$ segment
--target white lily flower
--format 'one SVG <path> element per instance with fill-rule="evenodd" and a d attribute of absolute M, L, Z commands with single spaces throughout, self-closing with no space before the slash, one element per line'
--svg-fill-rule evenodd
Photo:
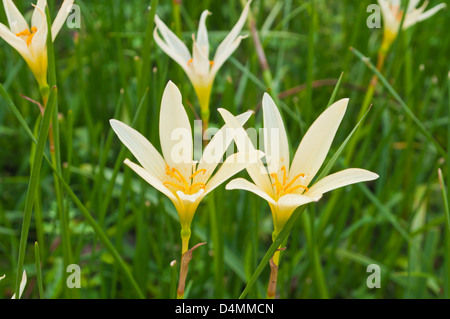
<path fill-rule="evenodd" d="M 7 275 L 4 275 L 0 277 L 0 281 L 4 279 L 6 276 Z"/>
<path fill-rule="evenodd" d="M 47 21 L 45 13 L 45 8 L 47 4 L 47 0 L 38 0 L 33 13 L 30 27 L 23 16 L 17 8 L 12 0 L 3 0 L 4 9 L 9 23 L 9 28 L 0 23 L 0 37 L 4 39 L 7 43 L 17 50 L 26 61 L 33 73 L 41 88 L 47 86 L 47 72 L 48 64 L 46 40 L 48 32 Z M 54 41 L 71 10 L 74 0 L 65 0 L 60 9 L 53 23 L 51 32 L 53 41 Z"/>
<path fill-rule="evenodd" d="M 323 194 L 337 188 L 356 183 L 378 179 L 378 175 L 367 170 L 352 168 L 335 173 L 323 178 L 311 186 L 311 182 L 323 164 L 332 142 L 346 110 L 348 99 L 339 100 L 324 111 L 312 125 L 304 136 L 290 165 L 289 146 L 285 129 L 279 110 L 270 96 L 265 94 L 263 100 L 264 132 L 264 145 L 267 163 L 267 169 L 259 159 L 257 164 L 249 166 L 247 170 L 254 183 L 241 178 L 233 180 L 226 185 L 227 190 L 240 189 L 252 192 L 264 199 L 269 203 L 272 212 L 274 224 L 274 238 L 276 237 L 297 207 L 321 199 Z M 226 109 L 218 109 L 228 126 L 236 130 L 236 143 L 240 152 L 247 148 L 251 152 L 254 148 L 240 123 Z"/>
<path fill-rule="evenodd" d="M 19 299 L 20 299 L 22 295 L 25 288 L 27 282 L 27 278 L 26 271 L 24 270 L 22 275 L 22 279 L 20 284 L 19 293 Z M 15 296 L 16 296 L 15 293 L 14 293 L 11 299 L 16 299 Z"/>
<path fill-rule="evenodd" d="M 215 171 L 225 152 L 233 140 L 233 136 L 225 133 L 225 128 L 221 129 L 212 139 L 206 147 L 199 163 L 193 161 L 193 142 L 191 128 L 187 114 L 182 104 L 182 96 L 175 83 L 169 82 L 164 91 L 161 104 L 160 119 L 160 141 L 163 157 L 151 143 L 138 132 L 120 121 L 114 120 L 110 121 L 111 126 L 119 138 L 132 153 L 142 166 L 136 164 L 127 159 L 125 163 L 151 185 L 169 198 L 177 210 L 182 228 L 183 248 L 183 254 L 187 251 L 190 234 L 190 226 L 196 210 L 200 202 L 205 196 L 232 176 L 244 169 L 252 162 L 256 163 L 256 157 L 260 158 L 264 155 L 260 151 L 252 153 L 246 162 L 241 160 L 242 153 L 237 153 L 228 157 L 216 172 Z M 247 112 L 237 117 L 237 122 L 243 125 L 250 116 L 252 112 Z"/>
<path fill-rule="evenodd" d="M 203 11 L 200 18 L 197 39 L 193 34 L 193 45 L 192 56 L 186 46 L 162 21 L 158 16 L 155 16 L 156 27 L 154 31 L 154 38 L 159 47 L 182 67 L 193 85 L 198 97 L 200 103 L 202 114 L 202 119 L 207 121 L 209 117 L 209 104 L 212 85 L 219 69 L 238 47 L 241 41 L 245 36 L 238 36 L 244 25 L 249 11 L 251 0 L 246 4 L 242 13 L 238 21 L 231 31 L 218 47 L 215 54 L 214 59 L 210 62 L 209 55 L 210 48 L 206 23 L 207 16 L 211 14 L 208 10 Z M 158 31 L 162 34 L 163 39 L 159 36 Z"/>
<path fill-rule="evenodd" d="M 396 38 L 404 12 L 401 8 L 401 0 L 378 0 L 384 20 L 384 24 L 385 32 L 384 30 L 385 41 L 392 43 Z M 406 12 L 402 29 L 405 30 L 413 25 L 430 17 L 440 10 L 446 7 L 446 3 L 442 3 L 425 12 L 425 10 L 428 5 L 429 1 L 426 0 L 421 7 L 417 8 L 420 0 L 410 0 Z"/>

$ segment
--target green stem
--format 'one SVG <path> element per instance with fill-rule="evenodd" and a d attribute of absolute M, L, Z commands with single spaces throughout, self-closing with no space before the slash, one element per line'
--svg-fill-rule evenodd
<path fill-rule="evenodd" d="M 31 169 L 30 180 L 28 184 L 27 196 L 26 196 L 24 213 L 19 247 L 19 251 L 16 275 L 16 282 L 15 289 L 17 296 L 19 291 L 22 274 L 28 236 L 32 213 L 33 204 L 35 199 L 35 195 L 39 184 L 39 179 L 42 161 L 44 155 L 44 151 L 50 126 L 51 119 L 56 102 L 56 87 L 51 93 L 46 107 L 44 113 L 37 141 L 36 149 Z"/>
<path fill-rule="evenodd" d="M 38 286 L 40 299 L 44 299 L 44 295 L 42 278 L 41 265 L 40 258 L 40 254 L 38 242 L 35 242 L 35 259 L 37 278 Z"/>

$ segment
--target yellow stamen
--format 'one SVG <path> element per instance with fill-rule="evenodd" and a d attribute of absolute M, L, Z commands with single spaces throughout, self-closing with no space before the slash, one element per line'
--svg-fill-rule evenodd
<path fill-rule="evenodd" d="M 165 182 L 163 183 L 166 187 L 171 186 L 176 188 L 180 190 L 184 193 L 190 195 L 194 194 L 194 189 L 199 188 L 204 190 L 207 186 L 203 183 L 195 183 L 190 186 L 188 180 L 193 180 L 197 175 L 206 173 L 206 169 L 202 169 L 195 172 L 190 176 L 187 181 L 180 171 L 175 168 L 171 169 L 169 165 L 166 165 L 165 173 L 169 176 L 176 179 L 178 183 L 170 182 Z"/>
<path fill-rule="evenodd" d="M 214 61 L 211 61 L 209 62 L 211 67 L 214 65 Z"/>
<path fill-rule="evenodd" d="M 291 193 L 300 188 L 304 188 L 307 192 L 309 189 L 309 188 L 305 186 L 301 185 L 298 185 L 290 189 L 287 189 L 286 192 L 290 191 L 288 192 Z"/>
<path fill-rule="evenodd" d="M 189 189 L 189 185 L 185 178 L 184 177 L 176 168 L 172 168 L 172 172 L 177 173 L 181 180 L 180 182 L 184 183 L 185 189 Z"/>
<path fill-rule="evenodd" d="M 206 173 L 206 169 L 202 169 L 197 171 L 188 178 L 191 179 L 192 179 L 196 176 L 201 173 L 204 175 Z"/>
<path fill-rule="evenodd" d="M 286 184 L 286 168 L 284 165 L 281 169 L 283 172 L 283 185 Z"/>
<path fill-rule="evenodd" d="M 303 177 L 306 175 L 304 174 L 300 174 L 296 176 L 295 176 L 291 182 L 287 185 L 285 186 L 285 190 L 286 189 L 293 185 L 293 184 L 298 178 Z"/>
<path fill-rule="evenodd" d="M 270 175 L 274 181 L 274 182 L 271 187 L 276 187 L 277 196 L 284 196 L 284 195 L 293 193 L 296 190 L 300 188 L 304 188 L 307 192 L 309 190 L 307 186 L 301 185 L 299 185 L 293 186 L 296 181 L 300 178 L 306 176 L 303 173 L 296 176 L 288 183 L 287 170 L 285 166 L 281 167 L 281 171 L 283 171 L 283 183 L 279 182 L 278 175 L 275 173 L 270 174 Z"/>
<path fill-rule="evenodd" d="M 27 37 L 26 42 L 28 47 L 31 43 L 33 38 L 37 31 L 37 29 L 36 27 L 32 27 L 30 33 L 30 30 L 26 29 L 15 35 L 19 37 L 21 36 L 25 36 Z"/>
<path fill-rule="evenodd" d="M 167 187 L 170 186 L 177 188 L 184 191 L 185 190 L 184 187 L 181 186 L 171 182 L 164 182 L 163 185 Z"/>
<path fill-rule="evenodd" d="M 168 175 L 175 178 L 176 179 L 181 183 L 182 182 L 180 178 L 173 172 L 171 171 L 169 166 L 167 164 L 166 169 L 166 171 L 165 171 L 167 175 Z"/>
<path fill-rule="evenodd" d="M 200 189 L 205 189 L 206 187 L 204 183 L 196 183 L 190 186 L 190 190 L 192 193 L 192 190 L 196 187 L 200 187 Z"/>
<path fill-rule="evenodd" d="M 276 186 L 277 190 L 277 194 L 283 189 L 283 185 L 279 182 L 277 174 L 273 174 L 269 175 L 274 179 L 275 179 L 275 183 L 272 184 L 272 188 L 274 186 Z"/>

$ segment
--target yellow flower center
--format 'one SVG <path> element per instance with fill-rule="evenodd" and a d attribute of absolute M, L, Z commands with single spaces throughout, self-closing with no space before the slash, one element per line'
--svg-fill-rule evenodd
<path fill-rule="evenodd" d="M 16 34 L 16 36 L 20 37 L 23 36 L 27 37 L 26 42 L 28 47 L 31 43 L 33 38 L 37 31 L 37 29 L 36 27 L 32 27 L 30 33 L 30 30 L 26 29 L 25 30 L 21 32 Z"/>
<path fill-rule="evenodd" d="M 303 185 L 299 185 L 293 186 L 296 181 L 300 178 L 306 177 L 305 176 L 305 174 L 300 174 L 295 176 L 290 182 L 288 178 L 287 177 L 286 168 L 284 165 L 281 169 L 283 172 L 283 182 L 279 181 L 278 176 L 276 173 L 270 174 L 270 175 L 273 179 L 275 182 L 271 185 L 276 187 L 277 194 L 278 198 L 288 194 L 290 194 L 297 190 L 297 189 L 302 188 L 306 191 L 309 191 L 308 187 Z"/>
<path fill-rule="evenodd" d="M 191 195 L 197 193 L 201 189 L 205 189 L 206 187 L 204 183 L 192 183 L 190 186 L 189 183 L 181 173 L 175 168 L 170 168 L 167 164 L 165 172 L 167 176 L 176 181 L 176 182 L 169 181 L 162 183 L 167 187 L 172 187 L 183 192 L 184 194 Z M 190 176 L 188 180 L 193 180 L 197 175 L 201 174 L 205 174 L 206 170 L 202 169 L 195 172 Z"/>

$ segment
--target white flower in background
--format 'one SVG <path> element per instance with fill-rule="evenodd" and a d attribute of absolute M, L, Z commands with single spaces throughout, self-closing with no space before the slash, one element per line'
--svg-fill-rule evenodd
<path fill-rule="evenodd" d="M 384 31 L 385 41 L 393 42 L 397 35 L 404 13 L 404 12 L 401 8 L 401 0 L 378 0 L 382 12 L 384 24 Z M 428 5 L 429 1 L 425 1 L 422 6 L 418 7 L 420 0 L 410 0 L 406 12 L 402 29 L 405 30 L 413 25 L 430 17 L 440 10 L 446 7 L 446 3 L 442 3 L 426 11 L 425 10 Z"/>
<path fill-rule="evenodd" d="M 28 64 L 41 88 L 47 86 L 47 70 L 48 66 L 47 49 L 46 43 L 48 31 L 45 9 L 47 2 L 46 0 L 38 0 L 33 13 L 31 23 L 31 28 L 12 0 L 3 0 L 4 9 L 9 23 L 9 28 L 0 23 L 0 36 L 10 45 L 18 51 Z M 74 0 L 65 0 L 62 5 L 53 23 L 51 31 L 53 42 L 71 11 Z"/>
<path fill-rule="evenodd" d="M 202 113 L 202 119 L 207 121 L 209 117 L 209 104 L 212 85 L 219 69 L 238 47 L 241 41 L 246 36 L 239 36 L 244 25 L 249 11 L 251 0 L 246 4 L 242 13 L 238 21 L 231 31 L 218 47 L 212 61 L 209 60 L 210 47 L 206 25 L 206 17 L 211 14 L 208 10 L 203 11 L 200 18 L 197 37 L 193 36 L 193 46 L 192 55 L 186 46 L 164 23 L 158 16 L 155 16 L 156 27 L 154 31 L 154 38 L 159 47 L 182 67 L 193 85 L 198 97 Z M 158 31 L 162 34 L 163 39 L 159 36 Z"/>

